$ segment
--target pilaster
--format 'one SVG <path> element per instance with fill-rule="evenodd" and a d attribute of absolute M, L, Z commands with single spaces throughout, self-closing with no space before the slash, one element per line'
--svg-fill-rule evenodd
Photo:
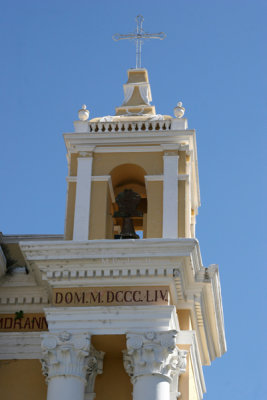
<path fill-rule="evenodd" d="M 164 148 L 163 165 L 164 163 L 163 186 L 163 227 L 162 238 L 178 238 L 178 162 L 179 158 L 178 153 L 178 146 L 161 146 Z"/>
<path fill-rule="evenodd" d="M 87 152 L 80 152 L 77 162 L 78 162 L 77 177 L 75 206 L 74 219 L 73 240 L 79 240 L 84 241 L 88 240 L 89 236 L 90 211 L 91 189 L 93 154 L 92 150 Z"/>

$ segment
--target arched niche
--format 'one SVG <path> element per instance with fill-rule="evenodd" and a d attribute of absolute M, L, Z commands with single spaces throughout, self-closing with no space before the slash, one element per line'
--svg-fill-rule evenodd
<path fill-rule="evenodd" d="M 146 171 L 143 168 L 136 164 L 132 164 L 122 164 L 112 169 L 109 174 L 111 178 L 114 193 L 115 197 L 126 189 L 131 189 L 139 194 L 141 198 L 138 208 L 140 210 L 143 212 L 143 217 L 133 218 L 134 226 L 137 233 L 141 237 L 146 237 L 146 226 L 147 204 L 147 196 L 145 184 L 145 175 L 147 175 Z M 122 222 L 113 217 L 114 231 L 114 236 L 115 238 L 119 235 Z M 111 212 L 113 216 L 114 211 L 118 209 L 116 204 L 111 204 Z"/>

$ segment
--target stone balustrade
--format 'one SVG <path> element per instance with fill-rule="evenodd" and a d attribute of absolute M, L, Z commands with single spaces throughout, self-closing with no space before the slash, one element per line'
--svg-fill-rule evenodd
<path fill-rule="evenodd" d="M 114 133 L 133 132 L 137 132 L 160 131 L 167 131 L 171 129 L 171 120 L 158 120 L 154 121 L 120 122 L 89 122 L 89 133 Z"/>

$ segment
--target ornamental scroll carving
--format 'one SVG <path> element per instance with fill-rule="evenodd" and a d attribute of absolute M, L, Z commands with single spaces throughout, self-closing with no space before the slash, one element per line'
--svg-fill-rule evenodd
<path fill-rule="evenodd" d="M 87 367 L 88 365 L 87 374 L 87 384 L 85 390 L 85 400 L 93 400 L 95 397 L 94 389 L 96 376 L 103 373 L 103 361 L 105 353 L 101 351 L 97 351 L 91 344 L 90 353 L 88 358 Z"/>
<path fill-rule="evenodd" d="M 173 330 L 165 332 L 131 333 L 127 334 L 127 350 L 123 351 L 124 366 L 126 371 L 131 378 L 133 384 L 137 378 L 144 375 L 162 375 L 170 382 L 172 382 L 173 378 L 177 376 L 177 381 L 180 374 L 186 371 L 186 351 L 179 350 L 176 345 L 176 341 L 177 331 Z"/>
<path fill-rule="evenodd" d="M 54 377 L 71 375 L 81 379 L 86 383 L 86 379 L 89 367 L 88 362 L 90 359 L 90 335 L 86 333 L 78 334 L 73 334 L 65 331 L 58 334 L 48 333 L 41 335 L 42 339 L 41 345 L 43 352 L 43 359 L 41 359 L 43 373 L 46 377 L 47 381 Z"/>

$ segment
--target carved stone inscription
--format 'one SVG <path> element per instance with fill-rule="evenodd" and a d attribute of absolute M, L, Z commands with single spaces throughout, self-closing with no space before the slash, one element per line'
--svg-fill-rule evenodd
<path fill-rule="evenodd" d="M 16 313 L 12 314 L 0 314 L 0 332 L 26 332 L 43 331 L 47 331 L 48 327 L 46 319 L 44 313 L 28 313 L 21 315 L 21 317 L 16 316 Z"/>
<path fill-rule="evenodd" d="M 58 306 L 68 306 L 72 307 L 75 306 L 79 307 L 84 306 L 118 306 L 141 305 L 169 305 L 170 297 L 169 288 L 165 286 L 161 286 L 157 287 L 93 287 L 79 288 L 81 287 L 73 288 L 53 288 L 53 305 Z"/>

